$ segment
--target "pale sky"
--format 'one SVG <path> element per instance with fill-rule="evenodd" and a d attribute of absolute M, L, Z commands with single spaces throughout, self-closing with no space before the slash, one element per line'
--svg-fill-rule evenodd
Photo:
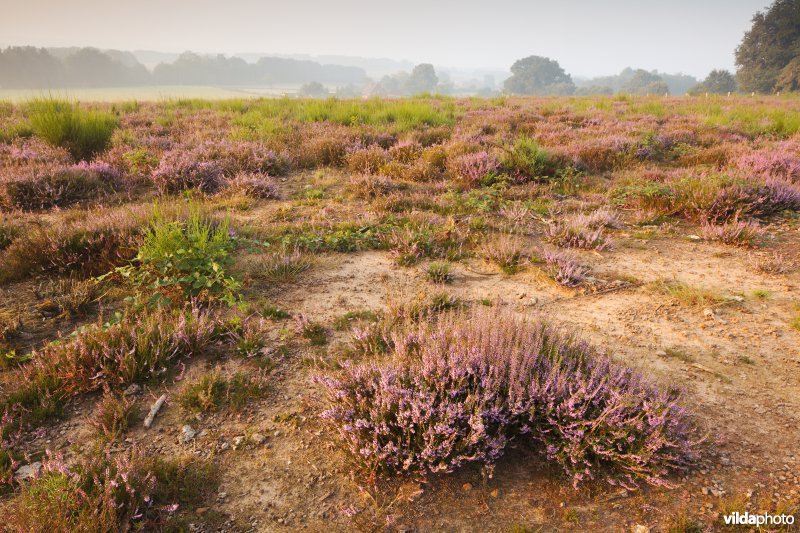
<path fill-rule="evenodd" d="M 464 68 L 492 67 L 507 68 L 517 59 L 529 55 L 544 55 L 557 60 L 572 76 L 591 76 L 617 73 L 626 66 L 704 76 L 713 68 L 734 69 L 733 53 L 755 12 L 769 6 L 771 0 L 425 0 L 281 0 L 0 0 L 0 45 L 89 46 L 127 50 L 144 49 L 172 52 L 191 51 L 215 53 L 331 54 L 389 58 Z"/>

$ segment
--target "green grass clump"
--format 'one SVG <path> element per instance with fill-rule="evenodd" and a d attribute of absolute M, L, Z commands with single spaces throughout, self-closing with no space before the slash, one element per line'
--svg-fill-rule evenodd
<path fill-rule="evenodd" d="M 75 160 L 90 160 L 97 154 L 105 150 L 109 144 L 113 133 L 118 124 L 116 117 L 112 114 L 98 111 L 92 111 L 81 109 L 77 104 L 66 101 L 49 98 L 33 100 L 29 104 L 27 110 L 31 128 L 34 134 L 53 145 L 67 149 Z"/>
<path fill-rule="evenodd" d="M 450 269 L 450 265 L 448 262 L 440 261 L 434 261 L 429 264 L 426 272 L 428 279 L 434 283 L 442 284 L 449 283 L 453 280 L 453 275 Z"/>
<path fill-rule="evenodd" d="M 164 303 L 169 304 L 187 298 L 194 298 L 207 302 L 217 299 L 231 305 L 238 303 L 241 284 L 226 271 L 232 262 L 231 256 L 235 243 L 231 234 L 228 220 L 215 221 L 202 216 L 198 207 L 193 205 L 186 221 L 167 220 L 157 208 L 132 266 L 117 268 L 117 272 L 152 291 L 149 301 L 151 305 Z"/>
<path fill-rule="evenodd" d="M 539 145 L 534 139 L 526 136 L 518 137 L 511 146 L 504 148 L 504 153 L 502 159 L 502 167 L 513 176 L 517 178 L 530 179 L 550 175 L 553 171 L 553 160 L 546 150 Z"/>
<path fill-rule="evenodd" d="M 237 373 L 229 377 L 223 376 L 219 368 L 215 368 L 213 371 L 202 376 L 197 380 L 186 385 L 178 396 L 178 401 L 182 408 L 191 413 L 203 413 L 217 410 L 226 405 L 235 410 L 241 409 L 250 398 L 259 397 L 264 387 L 262 382 L 243 373 Z"/>

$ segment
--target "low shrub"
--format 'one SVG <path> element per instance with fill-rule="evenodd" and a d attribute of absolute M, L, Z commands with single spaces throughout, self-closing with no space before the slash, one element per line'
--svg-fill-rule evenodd
<path fill-rule="evenodd" d="M 225 192 L 231 194 L 241 194 L 252 198 L 261 199 L 279 199 L 280 195 L 279 188 L 275 180 L 268 175 L 260 174 L 240 173 L 226 181 L 224 187 Z"/>
<path fill-rule="evenodd" d="M 52 144 L 67 149 L 75 160 L 89 160 L 108 147 L 113 133 L 118 124 L 115 115 L 98 111 L 91 111 L 82 109 L 76 104 L 54 99 L 33 100 L 28 106 L 27 112 L 31 127 L 34 134 Z"/>
<path fill-rule="evenodd" d="M 575 287 L 586 281 L 591 270 L 587 266 L 583 265 L 574 257 L 562 251 L 554 251 L 546 250 L 542 255 L 542 259 L 545 263 L 547 272 L 558 284 L 568 287 Z"/>
<path fill-rule="evenodd" d="M 114 441 L 121 438 L 133 425 L 138 415 L 138 409 L 134 401 L 129 397 L 106 390 L 101 400 L 97 405 L 93 414 L 89 422 L 101 436 L 109 441 Z"/>
<path fill-rule="evenodd" d="M 563 218 L 552 223 L 546 228 L 545 240 L 550 243 L 561 247 L 568 248 L 603 250 L 609 246 L 609 240 L 605 235 L 602 226 L 597 227 L 597 220 L 583 214 Z"/>
<path fill-rule="evenodd" d="M 745 221 L 734 220 L 723 224 L 711 224 L 707 223 L 702 225 L 701 234 L 704 240 L 721 242 L 725 244 L 747 247 L 752 247 L 765 234 L 765 230 L 756 222 L 751 220 Z"/>
<path fill-rule="evenodd" d="M 434 261 L 429 264 L 426 270 L 427 278 L 434 283 L 441 284 L 452 283 L 453 277 L 449 263 L 442 261 Z"/>
<path fill-rule="evenodd" d="M 469 153 L 458 156 L 447 162 L 449 171 L 455 178 L 463 183 L 468 187 L 476 187 L 481 185 L 489 178 L 497 173 L 500 168 L 500 161 L 493 155 L 485 151 L 478 151 L 480 152 Z"/>
<path fill-rule="evenodd" d="M 0 179 L 0 207 L 30 211 L 55 207 L 67 207 L 79 202 L 92 199 L 114 190 L 119 181 L 118 175 L 106 171 L 105 167 L 101 168 L 97 165 L 77 165 L 70 167 L 36 167 L 16 172 L 13 178 Z"/>
<path fill-rule="evenodd" d="M 191 151 L 175 150 L 166 153 L 160 161 L 158 167 L 151 173 L 151 179 L 161 194 L 170 194 L 189 189 L 197 189 L 205 193 L 213 193 L 220 189 L 223 183 L 223 168 L 218 162 L 198 160 Z"/>
<path fill-rule="evenodd" d="M 327 388 L 330 408 L 323 413 L 356 457 L 373 472 L 422 474 L 452 471 L 469 462 L 479 462 L 490 470 L 508 447 L 517 441 L 535 443 L 572 478 L 574 484 L 601 478 L 630 489 L 642 484 L 667 485 L 666 477 L 673 471 L 687 469 L 698 457 L 694 429 L 676 390 L 662 388 L 543 321 L 528 321 L 493 309 L 443 315 L 437 321 L 403 326 L 390 334 L 390 356 L 360 364 L 346 363 L 338 375 L 316 377 Z"/>
<path fill-rule="evenodd" d="M 65 400 L 77 395 L 107 388 L 117 388 L 158 375 L 166 368 L 181 358 L 193 356 L 206 352 L 217 334 L 217 325 L 210 315 L 195 308 L 188 311 L 172 311 L 161 308 L 153 311 L 128 312 L 111 323 L 100 322 L 86 327 L 67 339 L 49 344 L 34 352 L 30 362 L 19 368 L 20 378 L 10 390 L 4 403 L 6 407 L 24 410 L 20 423 L 35 425 L 57 413 Z"/>
<path fill-rule="evenodd" d="M 0 255 L 0 282 L 17 280 L 36 273 L 67 275 L 77 273 L 84 277 L 103 274 L 133 258 L 136 253 L 141 227 L 146 222 L 147 210 L 132 209 L 107 211 L 103 210 L 86 212 L 85 218 L 61 224 L 55 224 L 48 227 L 34 226 L 15 239 Z"/>
<path fill-rule="evenodd" d="M 501 161 L 503 169 L 518 182 L 524 182 L 541 177 L 552 175 L 557 166 L 554 158 L 533 139 L 523 136 L 518 138 L 509 146 L 504 147 L 504 151 Z"/>
<path fill-rule="evenodd" d="M 483 243 L 481 247 L 481 254 L 484 259 L 497 265 L 503 273 L 511 275 L 521 270 L 523 263 L 528 257 L 524 246 L 520 239 L 506 234 L 502 234 Z"/>
<path fill-rule="evenodd" d="M 345 157 L 345 164 L 348 170 L 355 173 L 362 174 L 373 174 L 379 171 L 379 169 L 389 161 L 389 155 L 384 149 L 376 145 L 371 146 L 350 151 Z"/>
<path fill-rule="evenodd" d="M 117 273 L 148 289 L 151 295 L 149 299 L 150 304 L 168 303 L 194 298 L 207 303 L 217 299 L 233 306 L 239 299 L 238 291 L 241 284 L 225 271 L 232 263 L 231 253 L 235 245 L 227 219 L 216 221 L 202 216 L 198 206 L 193 206 L 186 220 L 168 220 L 157 208 L 149 226 L 145 231 L 143 239 L 132 265 L 116 269 Z"/>

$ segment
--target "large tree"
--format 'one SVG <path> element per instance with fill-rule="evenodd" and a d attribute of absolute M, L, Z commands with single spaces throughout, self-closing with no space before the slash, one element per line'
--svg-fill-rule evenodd
<path fill-rule="evenodd" d="M 776 0 L 766 12 L 759 12 L 753 18 L 752 28 L 746 33 L 741 43 L 736 50 L 737 77 L 739 85 L 743 90 L 766 93 L 773 92 L 784 68 L 794 59 L 800 55 L 800 0 Z"/>
<path fill-rule="evenodd" d="M 542 56 L 529 56 L 515 62 L 511 68 L 512 76 L 505 81 L 504 86 L 505 91 L 512 94 L 529 95 L 569 95 L 574 93 L 575 86 L 570 75 L 566 74 L 557 61 Z"/>
<path fill-rule="evenodd" d="M 405 83 L 407 93 L 412 95 L 422 93 L 428 93 L 434 91 L 439 81 L 432 64 L 423 63 L 415 66 Z"/>
<path fill-rule="evenodd" d="M 737 83 L 733 74 L 726 70 L 712 70 L 706 78 L 700 83 L 696 85 L 690 90 L 690 94 L 699 95 L 706 93 L 721 94 L 725 94 L 737 91 Z"/>

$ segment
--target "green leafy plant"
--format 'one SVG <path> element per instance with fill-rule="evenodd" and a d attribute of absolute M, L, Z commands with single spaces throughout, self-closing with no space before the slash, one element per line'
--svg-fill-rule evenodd
<path fill-rule="evenodd" d="M 154 291 L 149 304 L 170 303 L 187 297 L 209 302 L 216 298 L 230 305 L 235 305 L 239 300 L 240 283 L 227 273 L 227 269 L 232 262 L 231 253 L 235 244 L 229 221 L 225 219 L 218 221 L 204 217 L 197 206 L 193 206 L 186 221 L 166 220 L 157 208 L 133 264 L 115 271 Z"/>

